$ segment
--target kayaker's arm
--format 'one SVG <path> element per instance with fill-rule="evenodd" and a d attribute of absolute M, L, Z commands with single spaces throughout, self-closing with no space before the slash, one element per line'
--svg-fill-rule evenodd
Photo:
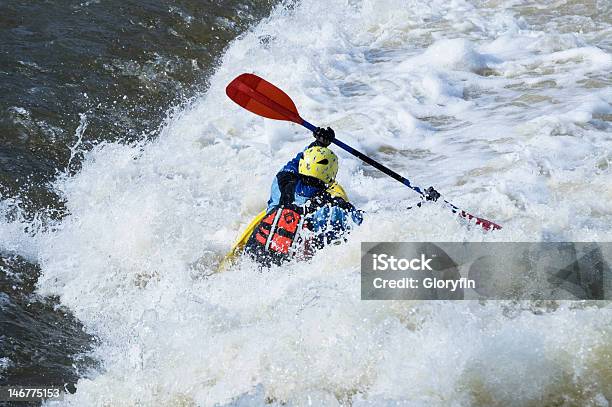
<path fill-rule="evenodd" d="M 345 212 L 346 214 L 350 214 L 351 219 L 356 225 L 360 225 L 363 221 L 363 217 L 364 211 L 356 209 L 354 205 L 346 201 L 341 198 L 337 198 L 333 198 L 332 205 L 334 207 L 339 208 Z M 344 224 L 343 227 L 347 227 Z"/>
<path fill-rule="evenodd" d="M 362 224 L 363 218 L 363 212 L 354 208 L 351 204 L 343 205 L 345 208 L 328 204 L 319 208 L 308 217 L 310 227 L 314 235 L 313 245 L 319 249 L 328 244 L 339 241 L 346 238 L 347 234 L 352 230 L 354 226 Z"/>
<path fill-rule="evenodd" d="M 298 177 L 296 173 L 288 171 L 281 171 L 276 176 L 280 193 L 279 204 L 285 206 L 293 204 Z"/>

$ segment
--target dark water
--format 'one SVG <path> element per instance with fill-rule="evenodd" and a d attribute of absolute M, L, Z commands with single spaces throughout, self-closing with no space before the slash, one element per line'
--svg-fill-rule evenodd
<path fill-rule="evenodd" d="M 20 209 L 31 216 L 44 209 L 61 217 L 64 212 L 62 201 L 49 187 L 49 181 L 60 172 L 79 170 L 78 155 L 71 161 L 71 147 L 77 143 L 76 130 L 83 119 L 87 124 L 81 144 L 86 149 L 102 141 L 130 141 L 154 138 L 158 134 L 160 124 L 173 108 L 184 104 L 207 87 L 207 80 L 228 43 L 269 13 L 275 1 L 176 0 L 172 1 L 70 0 L 0 1 L 0 198 L 18 201 Z M 59 308 L 57 299 L 38 297 L 34 291 L 39 269 L 22 258 L 0 252 L 0 384 L 58 384 L 71 383 L 96 363 L 85 356 L 94 340 L 65 309 Z"/>

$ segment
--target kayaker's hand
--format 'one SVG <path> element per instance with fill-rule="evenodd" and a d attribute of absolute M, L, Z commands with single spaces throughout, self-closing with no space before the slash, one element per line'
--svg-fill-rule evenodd
<path fill-rule="evenodd" d="M 313 133 L 314 136 L 317 141 L 320 145 L 324 147 L 328 147 L 334 139 L 335 138 L 335 134 L 333 130 L 329 127 L 325 128 L 318 127 Z"/>
<path fill-rule="evenodd" d="M 431 185 L 429 188 L 428 188 L 424 191 L 425 197 L 427 201 L 437 201 L 440 197 L 441 196 L 439 192 L 435 190 Z"/>

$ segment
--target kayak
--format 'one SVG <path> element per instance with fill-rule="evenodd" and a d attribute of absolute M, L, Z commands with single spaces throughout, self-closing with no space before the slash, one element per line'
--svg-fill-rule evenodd
<path fill-rule="evenodd" d="M 248 240 L 256 226 L 259 224 L 266 214 L 266 210 L 263 210 L 255 216 L 240 235 L 228 253 L 219 264 L 218 271 L 225 271 L 230 265 L 241 253 Z"/>

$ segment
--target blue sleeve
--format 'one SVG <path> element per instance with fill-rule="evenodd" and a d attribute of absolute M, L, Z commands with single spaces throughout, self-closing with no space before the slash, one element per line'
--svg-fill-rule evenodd
<path fill-rule="evenodd" d="M 278 174 L 282 172 L 288 172 L 292 173 L 297 174 L 299 169 L 299 162 L 303 155 L 303 151 L 301 151 L 291 160 L 286 164 L 283 167 L 275 176 L 271 186 L 271 192 L 270 197 L 268 201 L 267 211 L 268 213 L 279 205 L 281 193 L 280 188 L 278 181 Z"/>
<path fill-rule="evenodd" d="M 271 187 L 271 192 L 270 197 L 268 201 L 267 208 L 267 213 L 271 212 L 274 208 L 278 207 L 280 199 L 280 195 L 281 195 L 277 177 L 275 177 Z"/>
<path fill-rule="evenodd" d="M 273 209 L 279 205 L 281 194 L 280 186 L 278 182 L 278 178 L 279 174 L 283 172 L 287 172 L 295 174 L 298 174 L 299 170 L 299 163 L 303 156 L 303 151 L 301 151 L 291 160 L 286 164 L 283 167 L 275 176 L 271 187 L 271 194 L 268 203 L 267 211 L 269 212 Z M 311 145 L 305 148 L 309 148 L 312 144 Z"/>
<path fill-rule="evenodd" d="M 349 210 L 336 206 L 326 205 L 316 210 L 309 218 L 311 229 L 314 233 L 320 245 L 328 244 L 341 238 L 349 232 L 356 225 L 360 225 L 363 220 L 362 212 L 354 209 Z"/>

